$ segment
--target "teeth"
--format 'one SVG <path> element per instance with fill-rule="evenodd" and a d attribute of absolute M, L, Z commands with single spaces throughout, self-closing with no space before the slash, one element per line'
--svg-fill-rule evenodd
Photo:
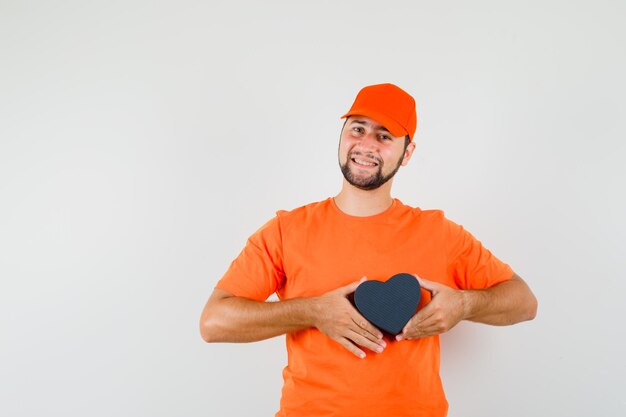
<path fill-rule="evenodd" d="M 376 164 L 371 162 L 366 161 L 355 158 L 354 157 L 354 161 L 362 165 L 372 166 L 376 166 Z"/>

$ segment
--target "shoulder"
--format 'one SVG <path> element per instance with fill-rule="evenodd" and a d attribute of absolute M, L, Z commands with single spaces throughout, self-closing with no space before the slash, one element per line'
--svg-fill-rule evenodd
<path fill-rule="evenodd" d="M 299 230 L 298 226 L 310 224 L 314 217 L 324 217 L 320 213 L 324 211 L 323 208 L 324 201 L 315 202 L 300 206 L 290 210 L 280 209 L 275 212 L 275 216 L 269 219 L 254 231 L 249 238 L 253 243 L 266 242 L 281 242 L 285 234 L 290 230 Z"/>
<path fill-rule="evenodd" d="M 287 222 L 300 221 L 315 216 L 322 215 L 330 209 L 330 198 L 324 200 L 305 204 L 289 210 L 282 209 L 276 211 L 276 218 L 282 223 Z"/>
<path fill-rule="evenodd" d="M 328 211 L 328 200 L 322 200 L 324 201 L 313 202 L 291 209 L 280 209 L 275 212 L 275 216 L 271 218 L 256 231 L 258 232 L 275 233 L 280 234 L 294 225 L 300 225 L 304 223 L 308 223 L 312 221 L 316 218 L 324 217 L 324 213 Z"/>

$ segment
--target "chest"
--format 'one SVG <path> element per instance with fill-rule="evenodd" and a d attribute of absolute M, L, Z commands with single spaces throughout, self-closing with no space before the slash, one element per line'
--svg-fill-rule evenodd
<path fill-rule="evenodd" d="M 329 225 L 293 230 L 283 236 L 285 279 L 279 295 L 286 298 L 316 296 L 358 280 L 362 277 L 383 281 L 395 274 L 402 272 L 417 274 L 426 279 L 441 282 L 447 282 L 447 261 L 444 243 L 438 233 L 426 233 L 417 226 L 407 225 L 403 226 L 381 225 L 370 227 L 359 225 Z"/>

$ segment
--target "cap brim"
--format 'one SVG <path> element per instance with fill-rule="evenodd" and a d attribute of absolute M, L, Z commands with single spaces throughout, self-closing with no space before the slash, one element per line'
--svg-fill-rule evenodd
<path fill-rule="evenodd" d="M 405 137 L 409 133 L 397 122 L 391 118 L 381 113 L 376 112 L 371 110 L 366 110 L 352 109 L 352 110 L 340 117 L 345 118 L 349 116 L 359 115 L 369 117 L 376 120 L 390 132 L 393 136 L 400 137 Z"/>

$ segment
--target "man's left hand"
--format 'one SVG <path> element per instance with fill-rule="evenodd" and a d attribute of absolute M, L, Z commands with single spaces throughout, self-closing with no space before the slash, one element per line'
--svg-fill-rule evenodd
<path fill-rule="evenodd" d="M 448 331 L 464 318 L 466 314 L 466 302 L 464 294 L 462 291 L 454 289 L 442 284 L 426 280 L 414 275 L 419 282 L 421 287 L 431 292 L 431 301 L 427 304 L 407 322 L 401 334 L 396 336 L 396 340 L 414 339 L 419 338 L 437 335 Z"/>

